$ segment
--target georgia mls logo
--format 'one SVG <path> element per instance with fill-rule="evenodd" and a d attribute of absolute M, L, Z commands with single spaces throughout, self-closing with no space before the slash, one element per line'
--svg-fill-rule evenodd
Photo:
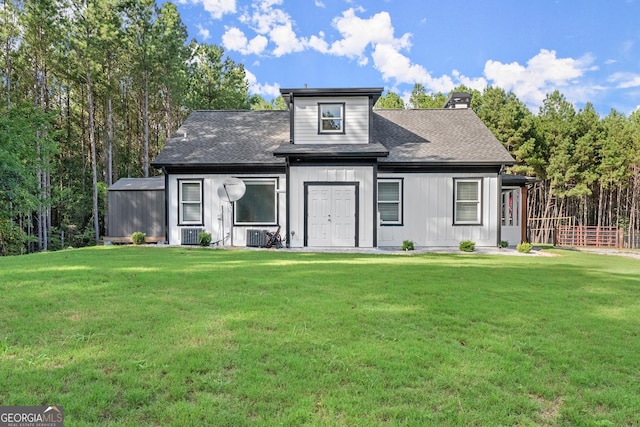
<path fill-rule="evenodd" d="M 57 406 L 0 406 L 0 427 L 63 427 L 64 417 L 63 407 Z"/>

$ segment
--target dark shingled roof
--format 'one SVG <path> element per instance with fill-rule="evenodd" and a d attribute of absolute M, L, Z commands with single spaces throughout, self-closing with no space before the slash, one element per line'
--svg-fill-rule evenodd
<path fill-rule="evenodd" d="M 513 164 L 514 160 L 508 152 L 471 109 L 422 109 L 418 110 L 374 110 L 373 141 L 382 143 L 389 151 L 389 156 L 380 160 L 381 163 L 424 163 L 435 164 L 439 163 L 458 164 Z"/>
<path fill-rule="evenodd" d="M 399 165 L 491 165 L 514 164 L 513 158 L 471 109 L 423 109 L 419 110 L 373 110 L 373 140 L 368 144 L 290 144 L 289 111 L 197 111 L 192 113 L 152 163 L 157 167 L 167 166 L 264 165 L 284 166 L 285 156 L 311 157 L 314 153 L 321 157 L 339 156 L 344 157 L 377 157 L 380 164 Z"/>
<path fill-rule="evenodd" d="M 178 130 L 167 142 L 165 147 L 153 161 L 153 165 L 157 167 L 165 166 L 200 165 L 285 165 L 285 159 L 275 157 L 273 153 L 278 146 L 289 141 L 289 111 L 272 111 L 194 111 Z"/>

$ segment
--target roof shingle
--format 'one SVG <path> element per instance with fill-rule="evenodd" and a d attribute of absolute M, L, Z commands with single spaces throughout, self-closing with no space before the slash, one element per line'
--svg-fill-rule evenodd
<path fill-rule="evenodd" d="M 374 110 L 373 125 L 373 141 L 382 143 L 389 151 L 389 156 L 380 160 L 381 163 L 442 163 L 465 164 L 512 164 L 514 160 L 504 147 L 471 109 L 421 109 L 419 110 Z"/>
<path fill-rule="evenodd" d="M 248 165 L 252 164 L 285 165 L 284 159 L 275 157 L 273 153 L 276 148 L 289 140 L 289 111 L 194 111 L 178 130 L 167 142 L 164 148 L 154 160 L 153 165 L 157 167 L 187 165 Z"/>
<path fill-rule="evenodd" d="M 513 164 L 514 160 L 502 145 L 471 109 L 423 109 L 419 110 L 373 110 L 372 142 L 368 144 L 290 145 L 289 111 L 194 111 L 168 142 L 152 164 L 157 167 L 167 166 L 264 165 L 284 166 L 286 155 L 311 155 L 313 150 L 318 150 L 319 157 L 330 155 L 379 157 L 378 161 L 383 164 L 397 164 L 418 165 L 422 164 L 483 165 Z"/>

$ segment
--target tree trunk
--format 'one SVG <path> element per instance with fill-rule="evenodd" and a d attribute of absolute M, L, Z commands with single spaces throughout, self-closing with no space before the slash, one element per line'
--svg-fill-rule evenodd
<path fill-rule="evenodd" d="M 149 90 L 148 73 L 145 69 L 144 76 L 144 118 L 143 116 L 144 124 L 144 149 L 143 170 L 144 176 L 146 179 L 149 175 Z"/>
<path fill-rule="evenodd" d="M 604 190 L 601 182 L 599 185 L 599 199 L 598 203 L 597 222 L 596 226 L 602 226 L 603 211 L 604 195 Z"/>
<path fill-rule="evenodd" d="M 93 206 L 92 210 L 93 216 L 93 224 L 95 236 L 95 243 L 98 244 L 100 238 L 99 221 L 98 198 L 97 171 L 97 162 L 95 134 L 94 114 L 93 105 L 92 78 L 89 64 L 87 64 L 86 79 L 87 77 L 87 95 L 89 126 L 89 135 L 91 155 L 92 180 L 93 196 Z"/>

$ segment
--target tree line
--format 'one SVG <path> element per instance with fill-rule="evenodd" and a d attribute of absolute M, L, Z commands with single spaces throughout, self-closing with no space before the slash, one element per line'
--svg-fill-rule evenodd
<path fill-rule="evenodd" d="M 482 92 L 461 86 L 452 91 L 471 93 L 471 107 L 518 162 L 507 172 L 535 177 L 536 181 L 529 192 L 528 215 L 538 221 L 533 225 L 540 235 L 532 236 L 536 241 L 548 240 L 553 227 L 564 221 L 572 221 L 574 225 L 611 226 L 624 229 L 632 246 L 637 248 L 640 235 L 640 109 L 627 116 L 613 108 L 604 118 L 598 114 L 590 102 L 578 110 L 557 90 L 547 95 L 536 114 L 532 113 L 515 94 L 496 87 L 487 87 Z M 377 108 L 442 108 L 449 97 L 441 93 L 427 94 L 423 86 L 416 83 L 407 106 L 397 93 L 387 92 L 377 103 Z"/>
<path fill-rule="evenodd" d="M 168 1 L 159 6 L 152 0 L 0 0 L 0 256 L 97 243 L 106 228 L 106 189 L 120 177 L 145 177 L 158 173 L 150 167 L 150 162 L 193 109 L 286 109 L 281 97 L 268 101 L 257 95 L 250 96 L 244 66 L 228 58 L 220 46 L 188 40 L 187 32 L 175 5 Z M 529 197 L 528 215 L 552 225 L 559 218 L 574 218 L 577 224 L 624 227 L 631 239 L 640 239 L 640 110 L 628 116 L 614 110 L 602 118 L 589 103 L 578 111 L 558 90 L 548 95 L 537 113 L 532 112 L 514 94 L 491 86 L 481 92 L 460 86 L 453 91 L 471 93 L 471 107 L 518 162 L 508 171 L 537 178 Z M 387 92 L 378 101 L 375 108 L 442 108 L 449 97 L 443 93 L 427 93 L 422 84 L 416 84 L 407 105 L 397 93 Z"/>
<path fill-rule="evenodd" d="M 244 67 L 228 58 L 221 47 L 187 40 L 187 32 L 175 5 L 168 1 L 159 6 L 152 0 L 0 0 L 0 255 L 21 253 L 96 243 L 106 227 L 106 189 L 120 177 L 145 177 L 158 173 L 150 167 L 150 162 L 192 109 L 248 109 L 251 105 Z"/>

